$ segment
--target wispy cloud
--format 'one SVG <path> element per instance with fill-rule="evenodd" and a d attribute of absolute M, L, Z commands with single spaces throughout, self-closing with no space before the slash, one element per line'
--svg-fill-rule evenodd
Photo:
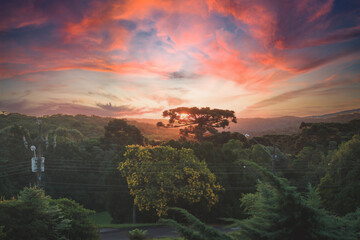
<path fill-rule="evenodd" d="M 102 109 L 103 109 L 110 112 L 123 113 L 123 112 L 127 113 L 136 110 L 128 105 L 123 105 L 119 106 L 113 105 L 110 103 L 105 104 L 97 103 L 96 105 Z"/>
<path fill-rule="evenodd" d="M 96 104 L 96 106 L 92 106 L 76 103 L 58 102 L 58 101 L 34 104 L 27 100 L 15 101 L 6 101 L 0 100 L 0 109 L 9 112 L 20 112 L 25 114 L 34 115 L 49 115 L 62 113 L 63 114 L 67 114 L 74 115 L 78 114 L 93 115 L 116 117 L 139 116 L 150 113 L 162 111 L 162 108 L 136 108 L 129 106 L 114 106 L 110 103 L 106 104 Z"/>
<path fill-rule="evenodd" d="M 345 87 L 351 85 L 360 83 L 360 78 L 359 74 L 356 78 L 352 79 L 346 79 L 340 78 L 333 76 L 319 83 L 313 84 L 309 86 L 295 90 L 286 92 L 267 99 L 262 100 L 252 105 L 247 108 L 248 110 L 255 109 L 260 109 L 279 104 L 295 98 L 302 97 L 309 95 L 323 94 L 325 95 L 334 94 L 333 89 L 340 89 L 337 87 Z"/>
<path fill-rule="evenodd" d="M 121 99 L 117 96 L 113 94 L 104 92 L 98 92 L 100 91 L 95 92 L 90 91 L 89 90 L 87 94 L 93 96 L 98 96 L 106 98 L 111 100 L 120 101 Z"/>
<path fill-rule="evenodd" d="M 190 101 L 181 98 L 169 96 L 164 96 L 166 97 L 160 96 L 152 96 L 149 98 L 160 104 L 164 102 L 166 102 L 168 106 L 172 107 L 176 106 L 180 106 L 184 104 L 189 102 Z"/>

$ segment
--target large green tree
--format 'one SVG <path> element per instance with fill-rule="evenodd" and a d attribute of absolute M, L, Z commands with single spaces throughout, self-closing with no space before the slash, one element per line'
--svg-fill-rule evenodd
<path fill-rule="evenodd" d="M 29 138 L 29 131 L 25 128 L 21 126 L 15 124 L 1 130 L 0 133 L 0 190 L 1 196 L 6 197 L 10 197 L 17 194 L 23 187 L 35 182 L 34 174 L 31 173 L 31 162 L 32 152 L 24 147 L 23 137 Z"/>
<path fill-rule="evenodd" d="M 309 183 L 314 186 L 315 186 L 319 183 L 321 178 L 325 175 L 327 164 L 326 158 L 324 153 L 320 150 L 316 148 L 312 147 L 305 147 L 297 154 L 289 165 L 290 169 L 287 171 L 289 180 L 295 185 L 297 186 L 298 190 L 302 191 L 306 190 Z"/>
<path fill-rule="evenodd" d="M 116 146 L 119 150 L 123 148 L 123 147 L 127 145 L 134 144 L 143 145 L 144 141 L 144 138 L 139 129 L 132 125 L 128 125 L 126 121 L 121 119 L 116 119 L 109 121 L 109 122 L 105 127 L 105 132 L 103 140 L 104 144 Z"/>
<path fill-rule="evenodd" d="M 355 135 L 351 140 L 341 145 L 337 151 L 332 156 L 326 175 L 321 180 L 318 189 L 323 201 L 323 204 L 329 209 L 341 215 L 351 212 L 360 207 L 360 194 L 359 190 L 360 184 L 360 135 Z"/>
<path fill-rule="evenodd" d="M 89 217 L 90 214 L 94 213 L 94 211 L 85 208 L 78 203 L 72 200 L 65 198 L 60 199 L 52 200 L 52 204 L 57 206 L 60 210 L 64 218 L 65 219 L 69 219 L 69 228 L 66 233 L 70 240 L 98 240 L 99 236 L 97 227 L 94 223 Z"/>
<path fill-rule="evenodd" d="M 198 160 L 191 149 L 184 149 L 178 150 L 168 146 L 148 147 L 143 147 L 136 145 L 134 146 L 127 146 L 124 156 L 125 160 L 119 164 L 119 169 L 126 178 L 130 193 L 135 198 L 134 201 L 140 210 L 145 209 L 155 209 L 159 216 L 165 214 L 169 203 L 178 201 L 182 199 L 191 202 L 198 202 L 204 198 L 209 206 L 214 205 L 218 200 L 216 193 L 222 187 L 216 181 L 215 175 L 208 169 L 206 163 Z"/>
<path fill-rule="evenodd" d="M 208 107 L 203 108 L 191 107 L 192 108 L 184 107 L 177 107 L 179 108 L 170 109 L 163 112 L 163 118 L 169 117 L 168 125 L 158 121 L 157 126 L 162 127 L 180 127 L 180 134 L 185 136 L 192 135 L 198 140 L 202 140 L 205 133 L 210 133 L 212 134 L 217 133 L 217 128 L 224 128 L 228 126 L 230 122 L 237 123 L 234 111 L 218 109 L 211 109 Z"/>
<path fill-rule="evenodd" d="M 108 171 L 105 178 L 106 185 L 119 186 L 108 191 L 107 194 L 107 207 L 115 223 L 116 222 L 127 222 L 130 220 L 132 200 L 127 189 L 120 187 L 126 185 L 126 182 L 117 169 L 118 165 L 123 159 L 122 157 L 126 146 L 134 144 L 143 145 L 145 140 L 139 129 L 133 125 L 129 125 L 124 119 L 115 119 L 108 122 L 108 123 L 105 127 L 105 132 L 102 141 L 104 148 L 108 150 L 113 149 L 116 154 L 111 160 L 111 164 L 108 168 Z M 133 207 L 133 221 L 135 221 L 135 207 Z"/>
<path fill-rule="evenodd" d="M 263 177 L 266 182 L 259 182 L 257 193 L 245 195 L 242 199 L 242 203 L 250 217 L 238 223 L 240 230 L 239 235 L 244 239 L 267 239 L 272 240 L 291 239 L 295 240 L 312 239 L 327 240 L 334 239 L 357 239 L 359 229 L 354 218 L 358 221 L 360 216 L 358 211 L 355 215 L 342 218 L 334 216 L 320 207 L 320 198 L 313 188 L 309 186 L 309 193 L 304 197 L 297 192 L 295 187 L 290 186 L 285 180 L 278 177 L 261 167 L 253 163 L 244 161 L 243 163 L 256 168 Z"/>

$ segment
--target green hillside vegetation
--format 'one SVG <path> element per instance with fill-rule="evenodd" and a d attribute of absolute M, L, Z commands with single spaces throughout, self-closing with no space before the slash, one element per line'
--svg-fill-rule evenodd
<path fill-rule="evenodd" d="M 179 137 L 177 130 L 171 129 L 141 130 L 141 127 L 133 126 L 131 121 L 98 117 L 56 115 L 42 118 L 43 126 L 43 137 L 48 136 L 49 144 L 47 149 L 44 144 L 45 170 L 42 183 L 43 190 L 53 199 L 69 198 L 92 210 L 109 213 L 113 223 L 131 223 L 135 214 L 137 223 L 155 223 L 159 218 L 156 210 L 161 209 L 161 215 L 179 220 L 179 214 L 173 211 L 166 212 L 168 207 L 179 207 L 185 209 L 201 220 L 210 223 L 219 223 L 221 218 L 229 218 L 241 221 L 248 219 L 241 228 L 255 229 L 257 218 L 262 217 L 264 221 L 288 218 L 280 211 L 285 203 L 284 196 L 290 197 L 294 203 L 288 202 L 286 207 L 293 210 L 295 215 L 291 217 L 297 221 L 295 213 L 303 208 L 315 215 L 313 219 L 305 220 L 312 223 L 321 222 L 323 229 L 336 236 L 342 231 L 347 231 L 342 224 L 353 226 L 354 222 L 359 221 L 356 210 L 360 207 L 360 197 L 358 192 L 360 157 L 360 118 L 346 123 L 301 123 L 298 127 L 300 132 L 290 135 L 266 135 L 261 137 L 249 138 L 238 132 L 216 132 L 206 135 L 199 141 Z M 30 161 L 33 154 L 28 148 L 37 136 L 36 118 L 18 114 L 0 115 L 0 190 L 2 198 L 9 199 L 18 195 L 23 188 L 36 183 L 35 174 L 31 172 Z M 191 185 L 201 181 L 202 190 L 217 183 L 221 188 L 208 188 L 210 195 L 212 190 L 217 200 L 208 205 L 208 199 L 197 198 L 195 193 L 185 192 L 187 184 Z M 170 140 L 161 140 L 157 136 L 168 130 L 173 131 L 177 137 Z M 265 224 L 260 229 L 266 237 L 270 230 L 278 227 L 279 233 L 283 230 L 281 224 L 274 226 Z M 323 221 L 339 221 L 338 232 L 326 225 Z M 131 168 L 135 175 L 128 176 L 120 171 L 125 164 Z M 184 168 L 191 178 L 177 176 L 178 169 Z M 270 211 L 267 215 L 257 216 L 256 212 L 263 207 Z M 175 196 L 181 193 L 197 201 L 188 201 Z M 153 134 L 158 141 L 153 141 L 146 138 L 145 131 Z M 135 164 L 143 164 L 140 172 L 136 172 Z M 138 197 L 135 203 L 140 203 L 141 210 L 134 205 L 134 198 Z M 205 175 L 197 174 L 200 165 Z M 132 148 L 144 149 L 136 151 L 125 153 Z M 56 148 L 52 143 L 56 134 L 57 138 Z M 290 239 L 265 237 L 257 239 Z M 26 149 L 23 140 L 24 135 L 28 143 Z M 262 206 L 274 202 L 281 205 Z M 141 126 L 153 126 L 150 121 Z M 355 228 L 351 228 L 352 233 L 359 234 Z M 313 239 L 333 239 L 323 237 Z M 309 192 L 309 183 L 313 189 Z M 162 196 L 158 200 L 153 196 Z M 166 180 L 158 182 L 157 178 Z M 354 239 L 352 234 L 348 239 Z"/>
<path fill-rule="evenodd" d="M 44 132 L 49 132 L 54 131 L 59 128 L 74 129 L 78 130 L 86 139 L 93 138 L 101 138 L 104 134 L 104 127 L 109 121 L 115 118 L 94 116 L 78 115 L 73 116 L 60 114 L 36 118 L 36 117 L 24 115 L 16 113 L 12 113 L 5 115 L 0 113 L 0 132 L 6 131 L 9 126 L 16 124 L 24 127 L 29 130 L 32 135 L 37 135 L 37 129 L 35 123 L 37 118 L 43 121 Z M 174 129 L 160 129 L 156 127 L 156 121 L 153 123 L 148 121 L 142 122 L 139 120 L 128 119 L 128 123 L 137 127 L 141 131 L 144 136 L 150 140 L 161 141 L 173 139 L 177 139 L 179 136 L 178 130 Z"/>

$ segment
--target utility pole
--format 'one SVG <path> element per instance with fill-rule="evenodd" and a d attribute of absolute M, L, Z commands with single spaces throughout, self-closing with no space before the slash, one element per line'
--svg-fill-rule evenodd
<path fill-rule="evenodd" d="M 41 124 L 42 124 L 41 120 L 37 120 L 38 128 L 38 135 L 36 143 L 37 143 L 38 149 L 36 158 L 37 172 L 36 170 L 37 182 L 37 187 L 41 187 L 41 174 L 42 170 L 41 166 L 42 164 L 42 160 L 44 160 L 42 154 L 42 143 L 43 141 L 41 133 L 42 134 Z"/>
<path fill-rule="evenodd" d="M 35 122 L 37 122 L 38 128 L 38 134 L 37 138 L 33 141 L 35 145 L 31 145 L 30 150 L 34 152 L 34 155 L 31 160 L 31 164 L 32 172 L 36 172 L 36 186 L 40 188 L 41 186 L 42 188 L 42 174 L 45 170 L 45 157 L 43 157 L 43 145 L 45 142 L 45 146 L 47 150 L 48 144 L 48 137 L 46 136 L 45 140 L 43 139 L 42 134 L 42 123 L 39 119 Z M 28 143 L 26 140 L 25 136 L 23 136 L 23 140 L 24 142 L 25 148 L 28 148 Z M 54 149 L 56 145 L 56 135 L 54 138 Z"/>

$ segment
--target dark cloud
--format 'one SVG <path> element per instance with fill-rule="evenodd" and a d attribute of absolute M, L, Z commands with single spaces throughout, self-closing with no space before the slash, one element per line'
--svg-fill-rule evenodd
<path fill-rule="evenodd" d="M 312 54 L 308 54 L 311 56 L 304 57 L 301 62 L 298 63 L 295 67 L 295 71 L 303 72 L 304 71 L 308 71 L 315 68 L 322 66 L 335 61 L 346 56 L 350 55 L 355 54 L 360 51 L 360 41 L 357 41 L 357 43 L 348 45 L 343 49 L 340 51 L 336 51 L 328 53 L 326 53 L 321 56 L 316 56 L 316 53 Z"/>
<path fill-rule="evenodd" d="M 307 47 L 319 45 L 328 44 L 346 41 L 349 41 L 360 37 L 360 26 L 358 27 L 343 29 L 341 29 L 334 32 L 321 37 L 321 38 L 313 40 L 304 44 L 299 44 L 299 46 Z"/>
<path fill-rule="evenodd" d="M 0 32 L 0 40 L 2 43 L 2 47 L 0 47 L 0 51 L 6 48 L 27 47 L 43 46 L 55 44 L 51 41 L 54 41 L 57 43 L 55 33 L 56 27 L 53 25 L 45 25 L 39 26 L 35 25 L 23 26 L 25 27 L 16 28 L 5 31 Z M 28 54 L 30 49 L 25 50 Z"/>
<path fill-rule="evenodd" d="M 360 37 L 358 29 L 360 22 L 358 17 L 360 4 L 355 1 L 314 0 L 310 1 L 305 0 L 296 2 L 288 1 L 265 1 L 264 5 L 269 11 L 273 10 L 274 20 L 273 32 L 268 42 L 279 48 L 298 48 L 340 42 Z"/>
<path fill-rule="evenodd" d="M 136 22 L 124 19 L 121 19 L 117 21 L 117 24 L 122 27 L 123 27 L 129 31 L 135 30 L 137 27 L 137 26 Z"/>
<path fill-rule="evenodd" d="M 0 111 L 15 112 L 24 114 L 40 116 L 45 115 L 62 114 L 77 115 L 75 114 L 94 115 L 114 117 L 127 116 L 141 115 L 147 113 L 159 112 L 163 108 L 134 108 L 128 105 L 124 106 L 114 106 L 110 103 L 106 104 L 96 104 L 96 106 L 88 106 L 76 103 L 70 103 L 60 102 L 55 100 L 52 102 L 43 103 L 35 105 L 31 103 L 27 100 L 20 100 L 22 101 L 14 100 L 0 100 Z"/>
<path fill-rule="evenodd" d="M 125 105 L 117 106 L 113 105 L 110 103 L 105 104 L 97 103 L 96 105 L 101 108 L 108 111 L 113 112 L 121 113 L 122 112 L 129 112 L 136 111 L 136 109 L 129 106 L 130 105 Z"/>
<path fill-rule="evenodd" d="M 167 74 L 168 78 L 171 79 L 191 79 L 199 77 L 197 74 L 191 73 L 184 71 L 178 71 L 174 72 L 171 72 Z"/>

